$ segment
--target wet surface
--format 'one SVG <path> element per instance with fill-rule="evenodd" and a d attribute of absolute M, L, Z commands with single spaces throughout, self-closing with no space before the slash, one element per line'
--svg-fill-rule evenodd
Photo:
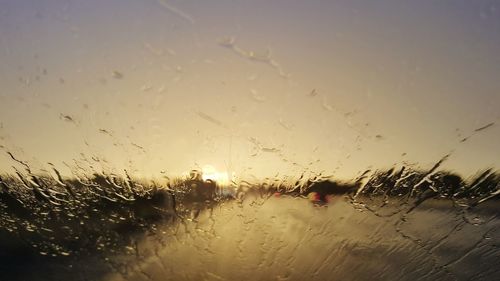
<path fill-rule="evenodd" d="M 361 212 L 341 199 L 324 208 L 311 206 L 308 201 L 292 198 L 270 198 L 269 200 L 227 204 L 214 210 L 212 220 L 208 216 L 200 218 L 199 222 L 183 226 L 175 239 L 164 238 L 165 247 L 155 252 L 158 237 L 146 239 L 139 246 L 145 259 L 131 268 L 131 272 L 124 276 L 110 276 L 106 280 L 330 280 L 493 280 L 498 274 L 499 253 L 498 249 L 500 222 L 496 217 L 497 209 L 484 217 L 486 221 L 481 225 L 467 224 L 451 210 L 446 202 L 429 202 L 413 212 L 401 223 L 398 215 L 391 218 L 381 218 L 369 212 Z"/>
<path fill-rule="evenodd" d="M 4 191 L 2 195 L 1 261 L 2 273 L 10 280 L 58 280 L 77 277 L 83 280 L 368 280 L 493 280 L 498 276 L 500 231 L 499 209 L 494 190 L 478 192 L 478 185 L 498 187 L 498 176 L 487 172 L 476 179 L 467 188 L 455 191 L 454 196 L 448 195 L 450 186 L 442 185 L 452 175 L 435 173 L 427 187 L 410 188 L 393 193 L 399 185 L 406 186 L 412 182 L 404 171 L 373 174 L 365 183 L 346 184 L 322 181 L 297 188 L 251 186 L 237 189 L 235 194 L 223 196 L 219 188 L 215 193 L 206 192 L 212 183 L 199 180 L 188 180 L 183 185 L 164 189 L 155 189 L 130 182 L 131 190 L 115 190 L 114 196 L 104 190 L 111 188 L 109 180 L 98 177 L 89 182 L 103 182 L 93 187 L 95 192 L 102 192 L 108 196 L 91 197 L 90 189 L 73 194 L 80 206 L 64 204 L 56 205 L 44 197 L 31 196 L 35 199 L 30 207 L 22 204 L 24 198 L 11 191 L 15 181 L 3 179 Z M 430 174 L 407 171 L 420 179 L 413 179 L 421 183 Z M 403 180 L 391 188 L 390 180 L 398 177 Z M 75 189 L 76 183 L 64 182 L 69 191 Z M 38 188 L 44 190 L 43 180 L 38 178 Z M 116 178 L 114 182 L 118 187 L 122 182 Z"/>
<path fill-rule="evenodd" d="M 0 280 L 364 280 L 500 280 L 499 228 L 500 164 L 500 82 L 500 5 L 494 1 L 294 0 L 153 0 L 147 1 L 125 0 L 0 0 Z"/>

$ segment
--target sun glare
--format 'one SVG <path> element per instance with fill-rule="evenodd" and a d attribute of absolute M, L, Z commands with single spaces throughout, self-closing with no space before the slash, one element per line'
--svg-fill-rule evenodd
<path fill-rule="evenodd" d="M 221 172 L 217 171 L 215 167 L 211 165 L 205 165 L 202 169 L 202 176 L 203 180 L 212 180 L 216 182 L 220 185 L 227 185 L 230 183 L 230 179 L 228 173 L 226 172 Z"/>

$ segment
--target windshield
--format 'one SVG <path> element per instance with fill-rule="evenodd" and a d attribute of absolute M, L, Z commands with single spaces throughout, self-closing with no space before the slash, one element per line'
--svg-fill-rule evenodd
<path fill-rule="evenodd" d="M 494 1 L 368 1 L 306 1 L 292 0 L 260 1 L 131 0 L 81 1 L 69 0 L 27 1 L 0 0 L 0 270 L 7 280 L 58 280 L 78 276 L 86 280 L 417 280 L 493 280 L 498 274 L 498 229 L 500 109 L 500 5 Z"/>

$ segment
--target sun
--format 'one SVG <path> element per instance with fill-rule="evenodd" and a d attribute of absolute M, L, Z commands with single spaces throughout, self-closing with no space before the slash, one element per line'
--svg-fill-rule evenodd
<path fill-rule="evenodd" d="M 230 181 L 230 180 L 229 176 L 227 172 L 219 172 L 214 166 L 210 165 L 206 165 L 202 167 L 202 176 L 203 180 L 211 180 L 216 182 L 220 185 L 229 185 Z"/>

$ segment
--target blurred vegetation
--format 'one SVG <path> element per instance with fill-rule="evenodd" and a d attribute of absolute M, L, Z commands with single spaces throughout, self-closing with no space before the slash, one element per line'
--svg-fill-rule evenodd
<path fill-rule="evenodd" d="M 317 201 L 326 202 L 333 196 L 348 196 L 353 200 L 375 202 L 381 206 L 387 205 L 389 201 L 400 202 L 414 201 L 413 207 L 430 198 L 445 200 L 450 199 L 469 207 L 473 207 L 487 200 L 500 198 L 500 174 L 490 169 L 481 172 L 467 180 L 452 172 L 415 170 L 404 168 L 372 172 L 366 171 L 363 175 L 349 183 L 336 182 L 319 177 L 308 179 L 303 176 L 296 181 L 277 181 L 262 183 L 241 182 L 226 188 L 225 193 L 219 189 L 217 196 L 209 198 L 201 198 L 193 192 L 193 186 L 199 184 L 182 178 L 169 179 L 167 183 L 161 184 L 154 181 L 143 181 L 126 176 L 97 174 L 65 179 L 59 176 L 26 174 L 0 175 L 0 247 L 3 251 L 0 256 L 8 257 L 13 251 L 56 257 L 132 252 L 135 238 L 138 233 L 155 232 L 160 224 L 191 219 L 193 209 L 198 209 L 195 218 L 201 209 L 210 208 L 222 200 L 234 199 L 241 200 L 246 196 L 255 195 L 263 197 L 282 195 L 305 197 L 313 193 Z"/>
<path fill-rule="evenodd" d="M 460 200 L 468 205 L 473 206 L 490 199 L 499 198 L 500 190 L 500 174 L 490 169 L 485 170 L 470 178 L 466 179 L 455 173 L 446 171 L 427 172 L 422 170 L 414 170 L 403 167 L 398 170 L 392 169 L 384 171 L 377 171 L 368 178 L 365 184 L 361 186 L 356 192 L 357 197 L 363 195 L 372 197 L 376 196 L 418 198 L 434 198 Z"/>

